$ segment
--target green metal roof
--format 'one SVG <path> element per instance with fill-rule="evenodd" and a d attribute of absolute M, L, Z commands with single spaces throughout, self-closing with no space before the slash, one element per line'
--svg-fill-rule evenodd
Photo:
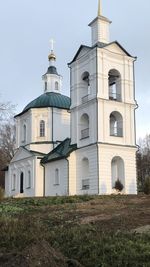
<path fill-rule="evenodd" d="M 71 139 L 69 138 L 67 138 L 62 142 L 52 151 L 44 157 L 41 161 L 42 165 L 43 164 L 53 161 L 61 159 L 66 158 L 70 155 L 70 153 L 77 149 L 77 145 L 76 144 L 72 145 L 71 144 Z"/>
<path fill-rule="evenodd" d="M 69 110 L 70 109 L 71 101 L 69 97 L 61 94 L 60 93 L 48 92 L 41 95 L 37 98 L 32 101 L 25 107 L 21 113 L 15 116 L 16 117 L 21 115 L 27 111 L 32 108 L 38 108 L 51 107 L 55 107 L 57 108 Z"/>

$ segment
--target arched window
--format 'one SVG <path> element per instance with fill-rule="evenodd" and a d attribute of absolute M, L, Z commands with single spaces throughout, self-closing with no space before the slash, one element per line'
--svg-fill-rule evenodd
<path fill-rule="evenodd" d="M 59 177 L 59 169 L 55 169 L 55 174 L 54 185 L 59 185 L 60 184 Z"/>
<path fill-rule="evenodd" d="M 86 158 L 84 158 L 81 163 L 82 163 L 82 190 L 86 190 L 89 189 L 90 185 L 89 174 L 89 160 Z"/>
<path fill-rule="evenodd" d="M 44 137 L 45 135 L 45 122 L 46 121 L 42 120 L 40 122 L 40 137 Z"/>
<path fill-rule="evenodd" d="M 23 142 L 26 142 L 26 133 L 27 135 L 26 130 L 26 125 L 24 123 L 23 128 Z"/>
<path fill-rule="evenodd" d="M 111 162 L 111 168 L 112 184 L 112 188 L 114 188 L 115 184 L 115 183 L 118 179 L 122 184 L 124 187 L 125 185 L 125 177 L 124 162 L 122 158 L 117 156 L 118 157 L 114 157 Z"/>
<path fill-rule="evenodd" d="M 123 135 L 123 120 L 122 115 L 118 112 L 114 111 L 116 112 L 112 112 L 110 115 L 110 134 L 111 136 L 122 137 Z"/>
<path fill-rule="evenodd" d="M 84 103 L 88 101 L 88 96 L 90 93 L 90 83 L 89 74 L 88 72 L 84 72 L 81 77 L 81 78 L 83 82 L 83 87 L 81 93 L 82 91 L 82 96 L 81 94 L 82 99 L 82 103 Z"/>
<path fill-rule="evenodd" d="M 47 91 L 47 82 L 45 82 L 45 91 Z"/>
<path fill-rule="evenodd" d="M 83 114 L 80 119 L 80 123 L 81 135 L 81 139 L 88 138 L 89 136 L 89 116 L 87 114 Z"/>
<path fill-rule="evenodd" d="M 32 171 L 28 170 L 27 183 L 27 187 L 28 189 L 31 188 L 31 172 Z"/>
<path fill-rule="evenodd" d="M 109 83 L 109 99 L 112 100 L 121 101 L 121 76 L 119 72 L 117 70 L 113 69 L 111 70 L 110 70 L 108 75 Z"/>
<path fill-rule="evenodd" d="M 55 90 L 58 90 L 59 89 L 59 85 L 57 81 L 55 83 Z"/>
<path fill-rule="evenodd" d="M 12 179 L 12 191 L 15 191 L 16 187 L 16 174 L 13 174 Z"/>

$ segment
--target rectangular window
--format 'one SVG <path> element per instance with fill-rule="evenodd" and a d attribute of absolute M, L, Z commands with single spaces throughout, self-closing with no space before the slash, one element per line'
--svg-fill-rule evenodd
<path fill-rule="evenodd" d="M 82 182 L 82 190 L 86 190 L 90 188 L 90 186 L 89 179 L 83 179 Z"/>
<path fill-rule="evenodd" d="M 31 171 L 29 169 L 27 179 L 27 189 L 31 188 Z"/>
<path fill-rule="evenodd" d="M 12 191 L 15 191 L 16 189 L 16 176 L 17 175 L 13 174 L 12 179 Z"/>
<path fill-rule="evenodd" d="M 54 185 L 59 185 L 60 184 L 59 177 L 59 170 L 57 168 L 55 171 L 55 176 Z"/>
<path fill-rule="evenodd" d="M 47 82 L 45 82 L 45 91 L 47 91 Z"/>
<path fill-rule="evenodd" d="M 44 137 L 45 135 L 45 122 L 46 121 L 42 120 L 40 122 L 40 137 Z"/>

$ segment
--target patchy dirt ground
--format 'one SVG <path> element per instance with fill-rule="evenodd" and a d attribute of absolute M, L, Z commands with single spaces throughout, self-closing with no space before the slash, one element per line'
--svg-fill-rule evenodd
<path fill-rule="evenodd" d="M 79 267 L 83 266 L 92 267 L 102 266 L 111 267 L 126 267 L 124 266 L 150 267 L 150 196 L 140 195 L 142 196 L 95 196 L 54 198 L 24 199 L 8 199 L 0 203 L 0 267 L 34 267 L 38 266 L 47 267 Z M 116 255 L 116 252 L 122 245 L 125 251 L 123 255 Z M 125 254 L 132 264 L 125 265 L 124 260 Z M 133 259 L 130 259 L 130 253 L 133 249 Z M 140 236 L 145 233 L 147 236 Z M 126 236 L 121 236 L 123 232 Z"/>
<path fill-rule="evenodd" d="M 103 198 L 99 198 L 90 201 L 86 203 L 77 204 L 77 209 L 76 211 L 78 215 L 80 223 L 83 224 L 93 223 L 97 223 L 101 224 L 104 230 L 110 229 L 110 225 L 113 225 L 114 229 L 118 228 L 123 229 L 134 229 L 141 226 L 146 225 L 150 225 L 150 197 L 140 195 L 142 196 L 128 196 L 109 198 L 110 197 Z"/>
<path fill-rule="evenodd" d="M 19 253 L 11 253 L 3 255 L 4 256 L 0 255 L 0 266 L 7 267 L 14 267 L 18 266 L 23 267 L 35 267 L 39 266 L 44 267 L 50 266 L 51 267 L 66 267 L 70 266 L 75 267 L 82 267 L 82 265 L 78 263 L 78 262 L 74 260 L 68 259 L 65 257 L 59 252 L 51 247 L 48 242 L 44 241 L 43 242 L 30 245 L 30 246 Z"/>

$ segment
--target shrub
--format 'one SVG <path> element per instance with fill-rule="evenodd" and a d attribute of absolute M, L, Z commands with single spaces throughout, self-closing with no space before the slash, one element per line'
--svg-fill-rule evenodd
<path fill-rule="evenodd" d="M 4 197 L 4 191 L 0 186 L 0 201 L 2 201 Z"/>
<path fill-rule="evenodd" d="M 144 193 L 148 195 L 150 194 L 150 177 L 147 177 L 145 180 L 143 188 Z"/>
<path fill-rule="evenodd" d="M 115 184 L 114 188 L 119 191 L 121 192 L 122 191 L 124 187 L 120 180 L 118 178 L 115 182 Z"/>

